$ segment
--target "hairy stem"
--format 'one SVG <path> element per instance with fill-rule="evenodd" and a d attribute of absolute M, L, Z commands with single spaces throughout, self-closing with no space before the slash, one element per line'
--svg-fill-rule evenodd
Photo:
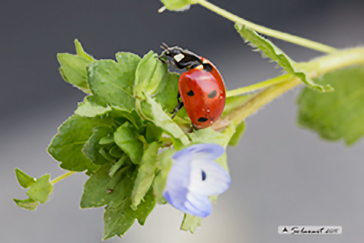
<path fill-rule="evenodd" d="M 266 88 L 277 84 L 285 81 L 292 76 L 291 74 L 287 74 L 285 75 L 279 76 L 275 78 L 265 81 L 248 86 L 244 87 L 229 91 L 227 91 L 226 96 L 229 97 L 236 96 L 251 92 Z"/>
<path fill-rule="evenodd" d="M 247 102 L 245 103 L 217 121 L 212 127 L 213 129 L 218 130 L 225 128 L 232 122 L 238 124 L 246 119 L 250 115 L 266 104 L 282 94 L 302 83 L 298 77 L 283 75 L 279 77 L 271 80 L 281 80 L 282 82 L 269 87 L 258 93 Z M 300 64 L 308 70 L 308 77 L 313 78 L 318 77 L 328 72 L 350 66 L 355 65 L 364 64 L 364 48 L 352 48 L 344 50 L 318 58 L 309 62 Z"/>
<path fill-rule="evenodd" d="M 316 42 L 303 38 L 286 33 L 268 28 L 251 22 L 237 16 L 208 2 L 205 0 L 198 0 L 198 3 L 204 7 L 228 19 L 232 21 L 246 26 L 256 31 L 265 35 L 269 36 L 289 42 L 302 46 L 315 50 L 326 53 L 332 53 L 338 51 L 338 49 Z"/>
<path fill-rule="evenodd" d="M 57 177 L 51 181 L 52 186 L 53 185 L 67 177 L 75 173 L 74 171 L 70 171 L 68 172 L 63 174 L 58 177 Z"/>

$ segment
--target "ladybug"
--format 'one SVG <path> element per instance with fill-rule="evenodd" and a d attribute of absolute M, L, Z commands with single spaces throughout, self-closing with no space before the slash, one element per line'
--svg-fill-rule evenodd
<path fill-rule="evenodd" d="M 178 89 L 179 91 L 177 96 L 178 104 L 172 114 L 172 119 L 183 106 L 185 106 L 187 113 L 190 118 L 192 123 L 195 128 L 200 129 L 206 128 L 212 125 L 221 115 L 224 109 L 226 97 L 225 83 L 220 73 L 214 65 L 210 61 L 203 57 L 199 56 L 192 52 L 178 47 L 169 47 L 163 43 L 165 47 L 161 46 L 164 50 L 160 57 L 167 57 L 169 64 L 179 69 L 185 69 L 186 71 L 181 74 L 179 78 Z"/>

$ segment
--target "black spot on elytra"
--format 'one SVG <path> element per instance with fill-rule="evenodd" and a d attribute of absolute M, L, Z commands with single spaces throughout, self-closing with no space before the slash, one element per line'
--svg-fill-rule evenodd
<path fill-rule="evenodd" d="M 202 170 L 201 169 L 202 177 L 202 181 L 206 180 L 206 173 Z"/>
<path fill-rule="evenodd" d="M 214 90 L 208 94 L 208 98 L 214 98 L 217 94 L 216 90 Z"/>
<path fill-rule="evenodd" d="M 187 95 L 192 97 L 193 95 L 194 97 L 194 93 L 191 89 L 187 94 Z"/>
<path fill-rule="evenodd" d="M 208 64 L 209 63 L 204 63 L 203 66 L 204 70 L 208 72 L 211 72 L 213 68 L 212 65 Z"/>
<path fill-rule="evenodd" d="M 200 117 L 199 119 L 198 117 L 198 122 L 206 122 L 208 119 L 204 117 Z"/>

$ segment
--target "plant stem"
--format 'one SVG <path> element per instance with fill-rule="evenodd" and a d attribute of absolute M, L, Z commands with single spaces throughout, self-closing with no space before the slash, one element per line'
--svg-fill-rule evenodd
<path fill-rule="evenodd" d="M 258 83 L 248 86 L 240 88 L 233 90 L 227 91 L 226 96 L 227 97 L 237 96 L 240 95 L 258 90 L 269 87 L 274 85 L 285 81 L 292 76 L 291 74 L 288 74 L 281 76 L 268 80 Z"/>
<path fill-rule="evenodd" d="M 251 22 L 237 16 L 215 5 L 210 3 L 205 0 L 198 0 L 198 3 L 202 6 L 228 19 L 232 21 L 246 26 L 256 31 L 265 35 L 269 36 L 289 42 L 302 46 L 315 50 L 326 53 L 332 53 L 338 51 L 338 49 L 316 42 L 303 38 L 286 33 L 268 28 Z"/>
<path fill-rule="evenodd" d="M 60 181 L 61 180 L 75 173 L 74 171 L 70 171 L 68 172 L 63 174 L 56 178 L 51 181 L 52 186 L 53 185 Z"/>
<path fill-rule="evenodd" d="M 246 119 L 250 115 L 266 104 L 282 94 L 302 83 L 300 79 L 293 76 L 281 75 L 279 78 L 284 81 L 269 87 L 258 93 L 248 101 L 243 104 L 227 115 L 218 120 L 212 127 L 215 130 L 219 130 L 225 128 L 232 122 L 238 124 Z M 310 62 L 301 64 L 305 65 L 308 70 L 308 76 L 311 78 L 316 78 L 328 72 L 350 66 L 364 64 L 364 47 L 359 48 L 352 48 L 344 50 L 325 56 L 316 59 Z"/>

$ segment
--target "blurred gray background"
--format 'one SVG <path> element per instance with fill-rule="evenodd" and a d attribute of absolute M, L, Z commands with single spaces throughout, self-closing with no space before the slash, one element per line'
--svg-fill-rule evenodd
<path fill-rule="evenodd" d="M 56 162 L 47 154 L 45 149 L 60 123 L 72 114 L 84 94 L 63 81 L 58 73 L 57 52 L 74 52 L 73 40 L 78 37 L 86 50 L 97 58 L 112 58 L 117 51 L 131 51 L 142 55 L 151 49 L 158 51 L 161 42 L 184 47 L 203 55 L 215 63 L 222 73 L 229 89 L 248 85 L 277 76 L 281 72 L 245 45 L 235 31 L 232 23 L 199 6 L 193 6 L 189 11 L 181 13 L 167 12 L 158 15 L 157 11 L 162 5 L 158 0 L 73 0 L 51 1 L 41 0 L 25 1 L 2 0 L 0 6 L 0 110 L 0 132 L 1 136 L 0 157 L 0 242 L 60 243 L 101 242 L 103 227 L 102 217 L 103 209 L 81 210 L 79 205 L 83 184 L 88 177 L 81 174 L 74 175 L 55 185 L 50 201 L 32 213 L 16 207 L 11 198 L 26 198 L 25 193 L 17 183 L 13 168 L 18 167 L 35 177 L 50 172 L 53 178 L 63 173 Z M 202 221 L 202 226 L 194 235 L 178 230 L 183 214 L 169 206 L 157 206 L 148 219 L 144 227 L 135 224 L 123 239 L 115 238 L 107 242 L 157 242 L 161 243 L 180 242 L 200 242 L 204 243 L 237 242 L 290 242 L 361 242 L 364 236 L 364 158 L 364 140 L 347 149 L 342 142 L 331 143 L 323 141 L 310 131 L 296 127 L 296 108 L 295 101 L 299 88 L 282 96 L 247 120 L 247 130 L 238 146 L 228 150 L 228 157 L 232 178 L 231 188 L 219 198 L 211 216 Z M 254 22 L 341 48 L 364 44 L 364 1 L 344 0 L 293 0 L 215 1 L 216 4 Z M 343 236 L 284 236 L 276 234 L 278 225 L 342 225 Z M 321 53 L 279 41 L 274 42 L 298 61 L 310 60 Z"/>

